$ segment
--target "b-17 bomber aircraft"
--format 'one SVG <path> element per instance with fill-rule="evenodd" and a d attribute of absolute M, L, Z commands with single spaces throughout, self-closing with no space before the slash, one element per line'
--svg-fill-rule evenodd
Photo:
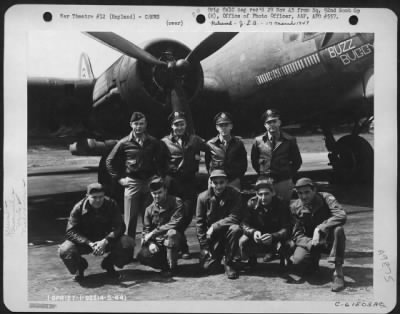
<path fill-rule="evenodd" d="M 160 137 L 168 132 L 167 117 L 171 111 L 184 111 L 188 117 L 189 130 L 207 139 L 215 132 L 212 118 L 219 111 L 229 111 L 233 116 L 236 134 L 252 136 L 263 132 L 262 113 L 269 107 L 280 109 L 284 123 L 300 123 L 318 125 L 323 131 L 331 165 L 340 181 L 371 181 L 373 174 L 373 150 L 369 143 L 358 134 L 373 121 L 374 34 L 370 33 L 303 33 L 251 32 L 244 33 L 224 32 L 212 33 L 192 50 L 178 41 L 170 39 L 158 39 L 143 43 L 140 47 L 112 32 L 87 32 L 86 34 L 123 54 L 101 75 L 95 79 L 87 54 L 82 54 L 80 62 L 80 74 L 78 80 L 28 77 L 28 126 L 30 131 L 45 127 L 56 136 L 75 136 L 77 141 L 69 147 L 73 154 L 106 156 L 118 140 L 129 132 L 129 117 L 133 111 L 141 111 L 148 117 L 150 134 Z M 331 131 L 332 127 L 347 122 L 355 123 L 352 132 L 336 140 Z"/>

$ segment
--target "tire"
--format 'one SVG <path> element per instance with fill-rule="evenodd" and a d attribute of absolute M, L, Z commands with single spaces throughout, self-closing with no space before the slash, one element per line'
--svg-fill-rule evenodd
<path fill-rule="evenodd" d="M 335 159 L 332 163 L 335 181 L 343 183 L 369 183 L 373 182 L 374 162 L 374 153 L 373 149 L 367 140 L 359 136 L 347 135 L 339 139 L 336 144 L 336 150 L 337 154 L 334 159 Z"/>

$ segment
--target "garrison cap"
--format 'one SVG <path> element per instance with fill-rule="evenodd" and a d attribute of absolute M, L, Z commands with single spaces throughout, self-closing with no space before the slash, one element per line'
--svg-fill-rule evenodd
<path fill-rule="evenodd" d="M 315 187 L 315 185 L 313 181 L 311 179 L 307 178 L 301 178 L 296 182 L 295 186 L 295 190 L 297 188 L 308 186 L 309 186 L 313 188 Z"/>
<path fill-rule="evenodd" d="M 270 190 L 270 191 L 274 191 L 274 189 L 273 185 L 274 181 L 273 178 L 265 176 L 260 176 L 257 180 L 255 185 L 255 189 L 258 190 L 262 188 L 266 188 Z"/>
<path fill-rule="evenodd" d="M 226 112 L 220 112 L 214 117 L 214 121 L 216 125 L 224 123 L 233 123 L 232 120 L 232 118 L 230 114 Z"/>
<path fill-rule="evenodd" d="M 267 110 L 263 113 L 262 118 L 264 120 L 264 124 L 265 123 L 272 120 L 280 119 L 280 112 L 277 110 L 272 108 Z"/>
<path fill-rule="evenodd" d="M 87 194 L 91 194 L 99 192 L 105 192 L 103 185 L 99 183 L 92 183 L 87 186 Z"/>
<path fill-rule="evenodd" d="M 164 187 L 165 187 L 165 183 L 163 179 L 160 177 L 156 177 L 152 179 L 149 184 L 149 188 L 151 192 L 156 191 Z"/>
<path fill-rule="evenodd" d="M 130 120 L 130 122 L 134 122 L 143 119 L 141 118 L 146 118 L 144 114 L 140 112 L 134 112 L 131 117 Z"/>
<path fill-rule="evenodd" d="M 168 118 L 169 123 L 172 124 L 179 121 L 186 121 L 186 116 L 184 112 L 179 111 L 175 111 L 170 114 Z"/>
<path fill-rule="evenodd" d="M 225 170 L 220 169 L 216 169 L 212 171 L 210 175 L 210 179 L 218 177 L 222 177 L 227 178 L 227 176 L 225 172 L 223 171 Z"/>

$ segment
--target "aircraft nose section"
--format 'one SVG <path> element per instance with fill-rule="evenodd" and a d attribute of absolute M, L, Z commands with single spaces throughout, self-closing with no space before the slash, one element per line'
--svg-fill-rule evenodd
<path fill-rule="evenodd" d="M 374 34 L 372 33 L 361 33 L 360 35 L 363 39 L 365 42 L 372 43 L 374 42 Z"/>
<path fill-rule="evenodd" d="M 203 85 L 203 72 L 200 64 L 196 63 L 192 64 L 185 60 L 186 56 L 190 53 L 190 49 L 186 46 L 178 41 L 167 39 L 161 39 L 150 42 L 144 46 L 144 50 L 160 60 L 167 63 L 167 67 L 159 66 L 154 66 L 150 64 L 139 62 L 137 77 L 140 81 L 145 93 L 151 98 L 153 102 L 160 104 L 164 106 L 168 103 L 170 95 L 170 91 L 174 86 L 174 82 L 179 79 L 188 102 L 194 99 Z"/>

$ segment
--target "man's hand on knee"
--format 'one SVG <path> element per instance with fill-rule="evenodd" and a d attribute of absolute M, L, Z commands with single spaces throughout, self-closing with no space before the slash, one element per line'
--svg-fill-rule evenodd
<path fill-rule="evenodd" d="M 270 246 L 272 243 L 272 235 L 268 233 L 266 233 L 261 236 L 261 240 L 264 245 Z"/>
<path fill-rule="evenodd" d="M 128 181 L 127 177 L 123 178 L 122 178 L 118 180 L 119 184 L 124 187 L 126 187 L 128 185 Z"/>
<path fill-rule="evenodd" d="M 108 241 L 107 239 L 103 239 L 103 240 L 95 242 L 92 247 L 93 251 L 93 254 L 96 256 L 101 256 L 105 253 L 105 249 L 108 243 Z"/>
<path fill-rule="evenodd" d="M 262 243 L 261 237 L 262 235 L 260 231 L 255 231 L 253 235 L 253 238 L 256 243 Z"/>
<path fill-rule="evenodd" d="M 211 257 L 211 254 L 209 250 L 207 249 L 203 249 L 200 251 L 200 255 L 202 258 L 206 258 Z"/>
<path fill-rule="evenodd" d="M 206 235 L 209 240 L 211 238 L 214 231 L 213 226 L 212 226 L 207 230 Z"/>
<path fill-rule="evenodd" d="M 159 247 L 154 243 L 150 243 L 149 246 L 149 250 L 151 254 L 157 254 L 155 253 L 159 252 Z"/>
<path fill-rule="evenodd" d="M 152 238 L 154 234 L 153 232 L 148 232 L 150 233 L 145 234 L 143 238 L 143 242 L 146 243 Z"/>
<path fill-rule="evenodd" d="M 317 246 L 319 244 L 320 240 L 320 232 L 319 228 L 315 228 L 314 231 L 312 241 L 312 246 Z"/>

